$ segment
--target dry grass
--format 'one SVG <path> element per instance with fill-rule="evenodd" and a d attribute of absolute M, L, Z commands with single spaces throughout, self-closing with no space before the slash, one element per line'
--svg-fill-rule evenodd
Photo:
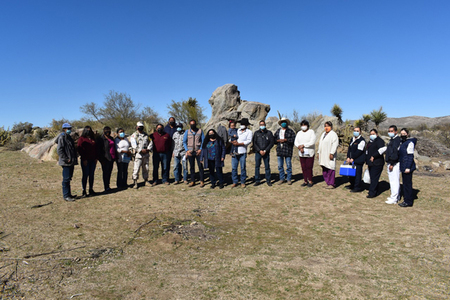
<path fill-rule="evenodd" d="M 299 180 L 291 186 L 263 186 L 221 190 L 178 185 L 147 187 L 82 199 L 72 203 L 63 202 L 61 194 L 61 168 L 54 163 L 40 162 L 23 153 L 0 151 L 0 270 L 2 298 L 67 299 L 74 295 L 74 299 L 366 299 L 371 298 L 448 299 L 450 294 L 449 177 L 414 176 L 414 187 L 420 191 L 414 207 L 405 209 L 385 204 L 388 191 L 374 199 L 366 199 L 365 194 L 350 194 L 342 184 L 335 190 L 324 190 L 322 181 L 310 189 L 301 187 Z M 81 171 L 77 166 L 72 186 L 80 195 Z M 101 191 L 101 170 L 97 169 L 95 189 Z M 70 249 L 71 251 L 26 258 L 30 255 Z M 252 155 L 248 159 L 248 172 L 253 175 Z M 294 165 L 294 173 L 299 173 L 300 167 L 298 161 Z M 53 203 L 36 209 L 30 207 L 49 202 Z M 384 171 L 381 180 L 388 181 Z M 276 172 L 274 156 L 272 170 Z M 314 174 L 320 175 L 317 165 Z M 229 172 L 229 158 L 225 171 Z"/>

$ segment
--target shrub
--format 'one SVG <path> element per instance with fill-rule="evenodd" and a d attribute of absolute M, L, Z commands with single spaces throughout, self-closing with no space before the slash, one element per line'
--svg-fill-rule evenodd
<path fill-rule="evenodd" d="M 19 133 L 12 134 L 10 141 L 6 144 L 7 149 L 14 151 L 21 150 L 24 146 L 24 141 L 23 143 L 24 137 L 24 136 L 23 132 Z"/>
<path fill-rule="evenodd" d="M 0 146 L 4 146 L 10 141 L 11 137 L 11 132 L 9 130 L 5 130 L 4 127 L 1 127 L 0 130 Z"/>

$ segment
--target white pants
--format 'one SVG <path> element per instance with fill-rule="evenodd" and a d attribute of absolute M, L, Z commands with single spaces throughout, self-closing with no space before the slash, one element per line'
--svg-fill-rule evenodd
<path fill-rule="evenodd" d="M 398 163 L 394 166 L 392 171 L 389 170 L 391 164 L 387 164 L 387 170 L 389 178 L 391 194 L 388 200 L 397 201 L 399 200 L 400 196 L 400 170 L 399 168 L 400 164 Z"/>
<path fill-rule="evenodd" d="M 149 155 L 148 155 L 137 158 L 136 156 L 134 163 L 132 178 L 133 180 L 137 180 L 139 177 L 139 171 L 142 166 L 142 175 L 144 180 L 148 180 L 149 172 Z"/>

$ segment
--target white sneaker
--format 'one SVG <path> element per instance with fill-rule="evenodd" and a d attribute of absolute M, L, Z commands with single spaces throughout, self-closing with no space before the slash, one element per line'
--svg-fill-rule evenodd
<path fill-rule="evenodd" d="M 394 199 L 389 199 L 389 197 L 387 201 L 385 201 L 385 203 L 390 204 L 397 204 L 398 201 Z"/>

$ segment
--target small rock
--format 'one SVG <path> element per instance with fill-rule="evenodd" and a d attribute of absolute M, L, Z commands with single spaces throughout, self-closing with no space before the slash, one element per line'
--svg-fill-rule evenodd
<path fill-rule="evenodd" d="M 194 226 L 199 224 L 195 221 L 194 221 L 190 223 L 190 226 Z"/>
<path fill-rule="evenodd" d="M 432 162 L 432 164 L 435 168 L 439 168 L 440 167 L 440 163 L 436 162 Z"/>
<path fill-rule="evenodd" d="M 418 156 L 416 159 L 420 162 L 428 163 L 431 162 L 431 158 L 427 156 Z"/>

